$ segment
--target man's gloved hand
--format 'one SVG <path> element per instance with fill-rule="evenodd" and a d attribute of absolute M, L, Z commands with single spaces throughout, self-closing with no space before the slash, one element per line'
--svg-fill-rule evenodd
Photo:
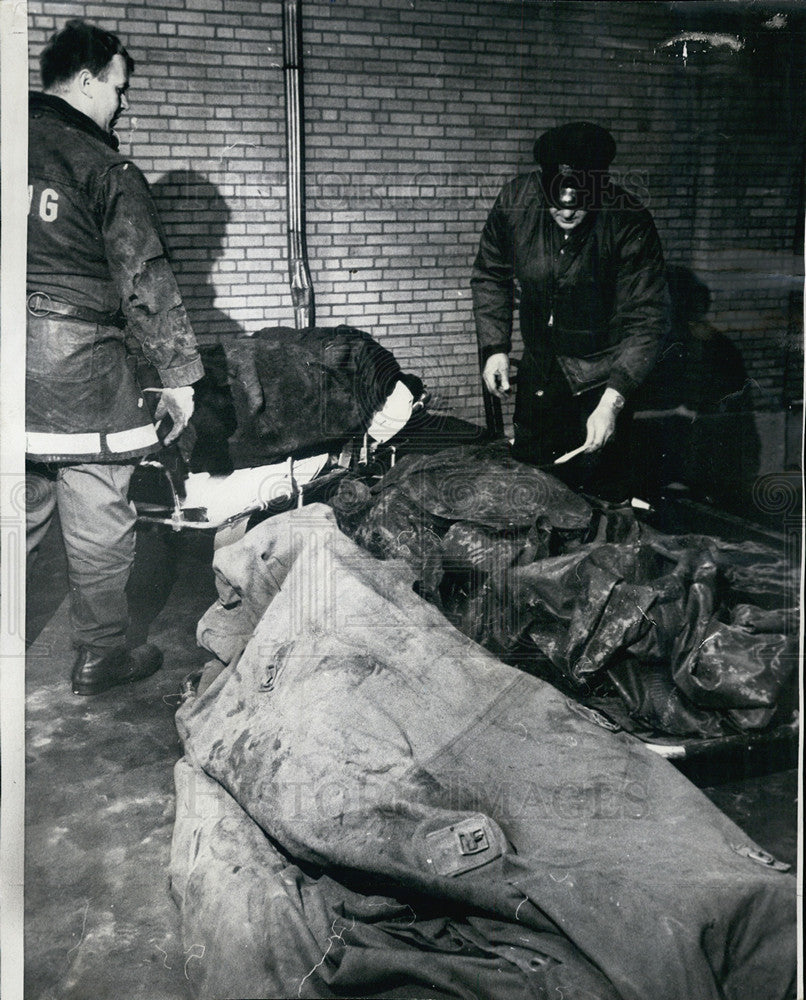
<path fill-rule="evenodd" d="M 583 446 L 584 452 L 592 452 L 600 450 L 611 438 L 615 430 L 617 415 L 624 406 L 625 401 L 623 396 L 614 388 L 606 388 L 598 405 L 590 415 L 586 421 L 587 436 Z"/>
<path fill-rule="evenodd" d="M 490 393 L 501 399 L 505 398 L 510 389 L 509 376 L 509 362 L 508 355 L 502 352 L 490 355 L 485 364 L 482 375 L 484 385 Z"/>
<path fill-rule="evenodd" d="M 169 445 L 180 435 L 187 425 L 194 411 L 194 391 L 192 386 L 183 386 L 172 388 L 163 388 L 155 412 L 155 420 L 157 424 L 167 414 L 174 424 L 162 444 Z"/>

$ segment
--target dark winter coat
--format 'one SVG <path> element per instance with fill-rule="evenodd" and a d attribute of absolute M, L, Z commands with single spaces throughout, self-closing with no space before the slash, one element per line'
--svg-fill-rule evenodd
<path fill-rule="evenodd" d="M 557 357 L 574 393 L 605 384 L 627 397 L 643 381 L 655 363 L 669 326 L 667 289 L 661 245 L 650 213 L 631 195 L 612 184 L 605 187 L 601 209 L 592 212 L 573 230 L 565 234 L 551 218 L 535 172 L 518 176 L 503 187 L 489 215 L 483 231 L 471 278 L 477 332 L 483 356 L 511 349 L 512 318 L 518 285 L 520 325 L 528 366 L 538 376 L 554 368 L 550 362 Z"/>
<path fill-rule="evenodd" d="M 40 460 L 116 461 L 148 453 L 158 444 L 154 429 L 127 362 L 126 337 L 132 337 L 168 388 L 192 384 L 204 374 L 196 345 L 168 259 L 162 233 L 145 178 L 135 165 L 117 151 L 117 140 L 58 96 L 31 94 L 29 131 L 28 322 L 26 397 L 27 453 Z"/>

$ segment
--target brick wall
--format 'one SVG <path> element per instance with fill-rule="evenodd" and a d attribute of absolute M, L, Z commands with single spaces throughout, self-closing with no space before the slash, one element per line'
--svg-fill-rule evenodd
<path fill-rule="evenodd" d="M 711 292 L 710 322 L 740 349 L 758 408 L 775 408 L 801 391 L 804 64 L 804 15 L 795 11 L 782 15 L 766 4 L 567 3 L 463 0 L 302 0 L 308 243 L 318 325 L 347 322 L 368 330 L 408 368 L 423 375 L 441 407 L 479 421 L 481 408 L 468 280 L 481 226 L 502 181 L 531 164 L 531 146 L 539 131 L 570 118 L 589 118 L 611 127 L 620 145 L 613 170 L 645 189 L 670 262 L 690 268 Z M 49 33 L 69 16 L 84 15 L 119 33 L 139 65 L 132 82 L 130 117 L 122 121 L 122 140 L 155 186 L 183 292 L 201 340 L 293 322 L 285 261 L 284 114 L 280 0 L 163 0 L 158 4 L 110 1 L 100 5 L 29 1 L 32 81 L 37 82 L 35 57 Z M 663 44 L 682 31 L 719 32 L 723 39 Z"/>

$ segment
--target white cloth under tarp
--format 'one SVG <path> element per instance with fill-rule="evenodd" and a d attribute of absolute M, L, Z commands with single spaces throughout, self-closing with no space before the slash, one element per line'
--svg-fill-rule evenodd
<path fill-rule="evenodd" d="M 185 482 L 185 496 L 181 503 L 182 509 L 201 508 L 206 510 L 208 523 L 217 525 L 244 512 L 264 507 L 273 501 L 287 500 L 293 497 L 299 488 L 312 480 L 322 469 L 328 460 L 328 454 L 321 454 L 292 462 L 288 460 L 270 465 L 238 469 L 228 474 L 214 475 L 207 472 L 191 473 Z"/>
<path fill-rule="evenodd" d="M 412 392 L 403 382 L 397 381 L 383 405 L 374 415 L 367 429 L 367 433 L 376 443 L 381 444 L 388 441 L 403 429 L 411 417 L 413 411 L 414 399 Z"/>

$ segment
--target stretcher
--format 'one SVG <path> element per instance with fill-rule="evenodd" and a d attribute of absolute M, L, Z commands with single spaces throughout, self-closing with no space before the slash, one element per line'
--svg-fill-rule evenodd
<path fill-rule="evenodd" d="M 406 451 L 437 450 L 463 441 L 448 439 L 415 415 L 424 414 L 428 401 L 427 393 L 417 400 L 401 382 L 365 432 L 343 440 L 340 450 L 305 456 L 290 455 L 280 463 L 236 470 L 223 476 L 197 472 L 187 477 L 181 497 L 166 470 L 156 461 L 143 462 L 141 473 L 163 483 L 158 500 L 142 491 L 135 499 L 140 523 L 168 526 L 173 531 L 213 531 L 216 549 L 240 539 L 253 524 L 293 508 L 328 499 L 348 473 L 372 484 Z M 719 753 L 750 754 L 757 758 L 773 753 L 784 767 L 796 766 L 798 727 L 796 718 L 782 720 L 780 724 L 762 732 L 705 738 L 682 738 L 636 729 L 629 719 L 621 718 L 612 700 L 585 699 L 576 693 L 573 697 L 592 720 L 607 729 L 630 731 L 656 753 L 676 762 L 694 762 Z M 686 501 L 672 499 L 653 507 L 633 503 L 637 516 L 665 531 L 687 532 L 704 529 L 703 511 Z M 724 537 L 752 537 L 778 547 L 784 541 L 772 532 L 730 516 L 723 524 L 718 511 L 711 509 L 709 529 Z M 444 429 L 445 417 L 436 424 Z"/>
<path fill-rule="evenodd" d="M 233 541 L 245 533 L 251 521 L 267 517 L 326 498 L 336 489 L 340 480 L 350 471 L 369 468 L 379 448 L 384 447 L 387 465 L 395 465 L 396 447 L 392 442 L 414 416 L 426 410 L 430 397 L 425 390 L 417 400 L 404 383 L 399 380 L 382 408 L 375 415 L 364 433 L 345 439 L 340 450 L 299 457 L 291 454 L 282 462 L 237 469 L 222 475 L 204 471 L 189 473 L 179 486 L 165 464 L 157 458 L 142 461 L 133 476 L 130 497 L 137 511 L 138 523 L 167 526 L 174 531 L 195 531 L 214 532 L 216 549 Z"/>

